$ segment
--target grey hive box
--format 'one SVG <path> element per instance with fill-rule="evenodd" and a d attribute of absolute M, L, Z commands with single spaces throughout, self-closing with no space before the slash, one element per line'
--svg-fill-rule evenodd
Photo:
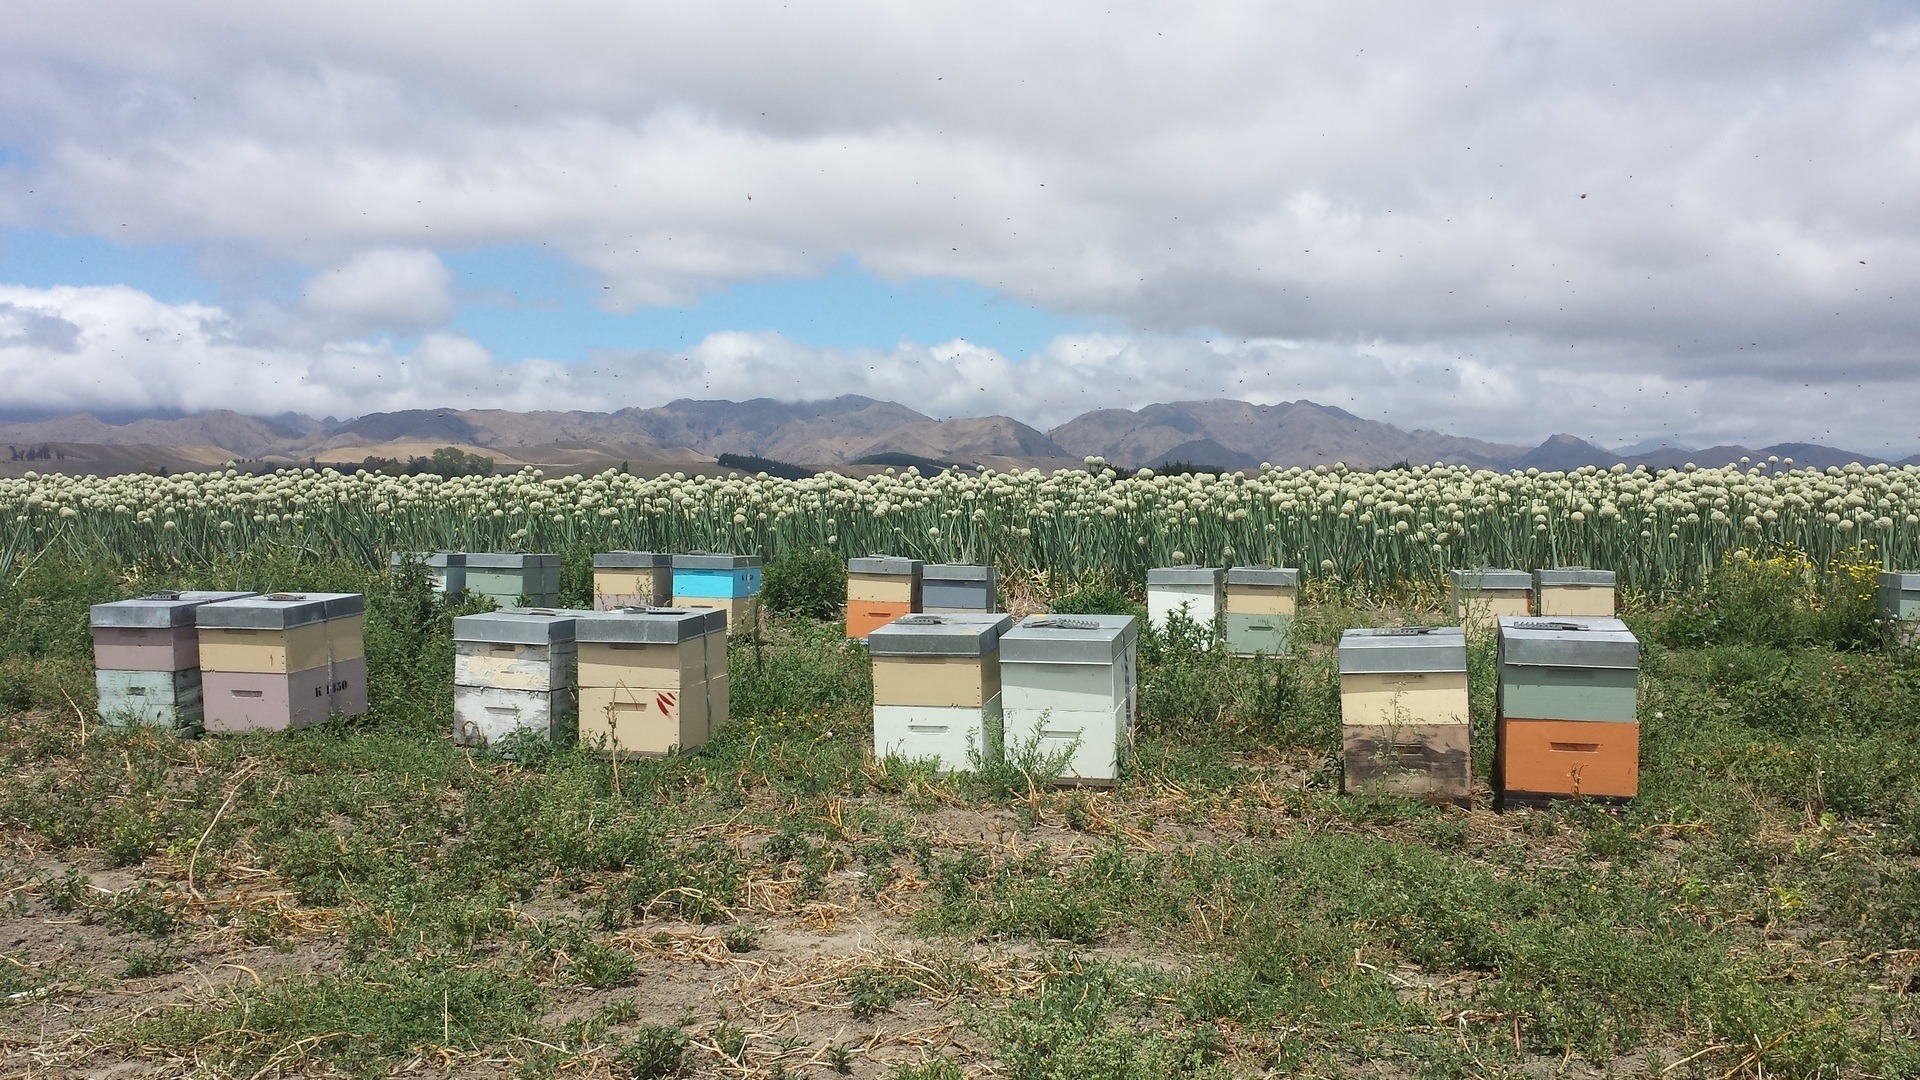
<path fill-rule="evenodd" d="M 434 589 L 451 599 L 462 597 L 466 588 L 466 554 L 459 552 L 440 551 L 436 552 L 395 552 L 390 557 L 390 568 L 397 570 L 410 561 L 419 563 L 426 569 Z"/>
<path fill-rule="evenodd" d="M 1506 718 L 1629 723 L 1637 721 L 1638 640 L 1619 619 L 1594 617 L 1525 618 L 1510 617 L 1499 620 L 1498 663 L 1499 714 Z"/>
<path fill-rule="evenodd" d="M 721 608 L 637 607 L 598 612 L 575 628 L 580 650 L 581 736 L 583 742 L 611 755 L 650 757 L 697 750 L 725 725 L 728 719 L 727 616 Z"/>
<path fill-rule="evenodd" d="M 1000 759 L 1002 715 L 999 639 L 1013 624 L 1005 614 L 957 613 L 907 615 L 873 631 L 867 641 L 873 665 L 875 756 L 934 760 L 941 772 L 965 771 Z"/>
<path fill-rule="evenodd" d="M 1205 633 L 1210 633 L 1217 617 L 1223 612 L 1225 604 L 1224 573 L 1222 569 L 1189 564 L 1148 569 L 1147 578 L 1147 601 L 1149 625 L 1158 632 L 1166 632 L 1171 614 L 1180 610 Z"/>
<path fill-rule="evenodd" d="M 927 564 L 922 570 L 922 611 L 930 613 L 989 613 L 998 609 L 997 572 L 992 566 L 965 564 Z"/>
<path fill-rule="evenodd" d="M 1876 602 L 1877 615 L 1883 620 L 1892 621 L 1920 620 L 1920 573 L 1883 571 L 1877 575 Z"/>
<path fill-rule="evenodd" d="M 196 609 L 205 729 L 210 734 L 284 730 L 314 725 L 335 716 L 359 715 L 369 708 L 364 638 L 364 596 L 352 593 L 270 593 L 203 605 Z"/>
<path fill-rule="evenodd" d="M 1532 577 L 1534 594 L 1535 614 L 1545 617 L 1610 617 L 1615 614 L 1617 577 L 1614 571 L 1575 567 L 1534 570 Z"/>
<path fill-rule="evenodd" d="M 563 743 L 573 736 L 577 727 L 576 648 L 574 635 L 578 620 L 591 612 L 556 608 L 508 608 L 454 619 L 455 650 L 454 739 L 456 745 L 475 748 L 497 747 L 514 736 Z"/>
<path fill-rule="evenodd" d="M 1284 655 L 1289 651 L 1291 623 L 1296 613 L 1299 578 L 1298 569 L 1267 566 L 1239 566 L 1226 570 L 1224 592 L 1224 627 L 1229 650 L 1239 656 Z"/>
<path fill-rule="evenodd" d="M 1533 576 L 1525 570 L 1490 569 L 1450 570 L 1450 596 L 1452 615 L 1466 626 L 1478 630 L 1493 630 L 1498 618 L 1505 616 L 1526 616 L 1532 614 Z"/>
<path fill-rule="evenodd" d="M 514 606 L 524 600 L 529 607 L 557 607 L 559 602 L 560 556 L 548 553 L 496 552 L 491 553 L 470 552 L 466 554 L 466 588 L 470 592 L 490 598 L 500 607 Z"/>
<path fill-rule="evenodd" d="M 1130 754 L 1137 699 L 1136 653 L 1139 623 L 1131 616 L 1095 615 L 1034 615 L 1001 635 L 999 640 L 1004 747 L 1007 754 L 1022 754 L 1031 748 L 1045 756 L 1066 755 L 1057 780 L 1093 784 L 1114 784 Z"/>
<path fill-rule="evenodd" d="M 593 561 L 594 610 L 604 611 L 627 607 L 642 607 L 668 604 L 672 595 L 672 556 L 667 553 L 628 551 L 615 551 L 595 554 Z"/>
<path fill-rule="evenodd" d="M 1468 802 L 1472 794 L 1471 735 L 1465 632 L 1461 627 L 1354 628 L 1343 632 L 1337 653 L 1341 685 L 1343 789 L 1349 794 L 1386 795 L 1449 802 Z"/>

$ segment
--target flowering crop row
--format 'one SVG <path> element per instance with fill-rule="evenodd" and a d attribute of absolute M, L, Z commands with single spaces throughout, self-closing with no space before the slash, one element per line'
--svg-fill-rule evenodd
<path fill-rule="evenodd" d="M 669 476 L 645 478 L 615 473 L 547 478 L 536 472 L 450 479 L 290 469 L 259 477 L 225 472 L 177 475 L 0 479 L 0 521 L 13 524 L 0 546 L 26 551 L 63 543 L 128 561 L 157 558 L 189 562 L 262 543 L 291 544 L 380 564 L 395 550 L 552 550 L 564 548 L 737 551 L 767 555 L 816 546 L 851 555 L 883 551 L 937 561 L 985 561 L 1077 579 L 1103 575 L 1137 583 L 1148 566 L 1177 562 L 1282 564 L 1323 575 L 1381 583 L 1431 577 L 1450 567 L 1584 565 L 1615 569 L 1626 586 L 1660 590 L 1694 580 L 1732 549 L 1790 545 L 1822 563 L 1844 549 L 1860 549 L 1893 565 L 1920 566 L 1920 469 L 1858 465 L 1822 471 L 1757 466 L 1660 471 L 1585 468 L 1569 472 L 1494 472 L 1446 465 L 1369 473 L 1333 467 L 1263 469 L 1256 475 L 1121 475 L 1092 459 L 1085 470 L 879 475 L 863 479 Z"/>

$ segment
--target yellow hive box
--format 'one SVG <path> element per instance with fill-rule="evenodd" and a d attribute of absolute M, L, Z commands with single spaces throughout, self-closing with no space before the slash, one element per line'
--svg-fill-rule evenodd
<path fill-rule="evenodd" d="M 1467 672 L 1386 673 L 1345 674 L 1341 676 L 1342 723 L 1351 726 L 1375 726 L 1421 724 L 1466 724 L 1469 720 L 1469 696 Z"/>
<path fill-rule="evenodd" d="M 363 615 L 354 615 L 346 618 L 304 624 L 287 629 L 204 627 L 199 630 L 200 668 L 204 671 L 275 674 L 304 671 L 364 656 Z"/>
<path fill-rule="evenodd" d="M 729 678 L 725 673 L 708 679 L 707 690 L 708 739 L 710 739 L 727 725 L 730 718 L 730 699 Z"/>
<path fill-rule="evenodd" d="M 596 568 L 592 577 L 597 611 L 626 606 L 648 606 L 666 602 L 671 592 L 671 568 L 652 570 L 614 569 Z"/>
<path fill-rule="evenodd" d="M 672 603 L 675 608 L 694 608 L 712 610 L 724 610 L 727 615 L 727 632 L 731 634 L 750 634 L 756 624 L 758 596 L 726 598 L 675 596 Z"/>
<path fill-rule="evenodd" d="M 920 597 L 920 583 L 915 577 L 901 574 L 878 574 L 850 573 L 848 577 L 847 600 L 852 601 L 917 604 Z"/>
<path fill-rule="evenodd" d="M 1534 593 L 1539 615 L 1546 617 L 1612 617 L 1615 613 L 1615 589 L 1617 582 L 1615 572 L 1582 568 L 1537 569 L 1533 575 Z"/>
<path fill-rule="evenodd" d="M 579 642 L 576 646 L 578 654 L 577 685 L 584 687 L 648 686 L 677 689 L 693 687 L 707 679 L 706 644 L 702 637 L 674 644 L 611 642 Z"/>
<path fill-rule="evenodd" d="M 1250 586 L 1237 586 L 1230 582 L 1225 586 L 1226 612 L 1234 614 L 1273 615 L 1293 615 L 1297 613 L 1297 591 L 1291 588 L 1273 588 Z"/>
<path fill-rule="evenodd" d="M 709 732 L 707 687 L 702 683 L 686 688 L 631 688 L 583 687 L 579 689 L 579 739 L 583 745 L 616 755 L 657 757 L 676 752 L 689 752 L 704 746 Z"/>
<path fill-rule="evenodd" d="M 996 653 L 983 656 L 922 656 L 874 655 L 873 660 L 874 705 L 879 706 L 962 707 L 979 709 L 1001 693 L 999 662 Z"/>

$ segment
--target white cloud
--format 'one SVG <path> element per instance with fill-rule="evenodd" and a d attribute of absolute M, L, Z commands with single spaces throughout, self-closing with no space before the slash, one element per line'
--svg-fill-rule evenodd
<path fill-rule="evenodd" d="M 358 254 L 337 267 L 314 276 L 303 290 L 303 304 L 307 313 L 323 323 L 350 333 L 374 330 L 411 331 L 444 326 L 457 309 L 450 286 L 450 273 L 437 255 L 431 251 L 382 249 Z"/>

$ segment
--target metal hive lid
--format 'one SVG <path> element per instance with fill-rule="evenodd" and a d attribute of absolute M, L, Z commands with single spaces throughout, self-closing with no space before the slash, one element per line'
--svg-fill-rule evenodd
<path fill-rule="evenodd" d="M 1147 585 L 1209 585 L 1218 587 L 1221 582 L 1223 572 L 1220 568 L 1206 567 L 1193 564 L 1150 568 L 1147 575 Z"/>
<path fill-rule="evenodd" d="M 393 552 L 390 557 L 390 567 L 398 568 L 410 559 L 428 568 L 442 569 L 453 567 L 462 567 L 466 565 L 466 553 L 441 551 L 437 552 Z"/>
<path fill-rule="evenodd" d="M 1297 587 L 1299 583 L 1299 569 L 1275 567 L 1266 565 L 1248 565 L 1228 568 L 1225 575 L 1227 585 L 1242 585 L 1262 587 Z"/>
<path fill-rule="evenodd" d="M 195 623 L 202 628 L 253 629 L 283 630 L 313 623 L 363 614 L 364 596 L 356 593 L 273 593 L 249 596 L 201 606 L 195 609 Z"/>
<path fill-rule="evenodd" d="M 876 656 L 980 656 L 995 651 L 1003 634 L 1012 627 L 1011 617 L 1004 614 L 914 614 L 903 616 L 871 631 L 867 640 L 870 654 Z"/>
<path fill-rule="evenodd" d="M 492 569 L 530 569 L 560 566 L 560 558 L 557 554 L 513 552 L 468 552 L 465 564 L 469 568 Z"/>
<path fill-rule="evenodd" d="M 533 645 L 550 645 L 574 641 L 577 622 L 581 617 L 593 613 L 575 609 L 551 608 L 505 608 L 496 611 L 457 617 L 454 621 L 453 636 L 456 641 Z"/>
<path fill-rule="evenodd" d="M 248 591 L 168 591 L 122 601 L 92 605 L 89 610 L 90 626 L 98 628 L 169 628 L 195 625 L 195 610 L 203 605 L 250 597 L 258 594 Z"/>
<path fill-rule="evenodd" d="M 920 573 L 924 564 L 919 560 L 903 557 L 879 555 L 851 558 L 847 562 L 848 573 L 882 575 L 906 576 Z"/>
<path fill-rule="evenodd" d="M 594 554 L 592 566 L 597 569 L 655 569 L 671 567 L 673 556 L 667 553 L 628 551 L 613 551 Z"/>
<path fill-rule="evenodd" d="M 1590 569 L 1583 567 L 1566 567 L 1534 570 L 1532 577 L 1535 588 L 1543 586 L 1585 586 L 1616 587 L 1617 576 L 1614 571 Z"/>
<path fill-rule="evenodd" d="M 1462 591 L 1511 590 L 1527 590 L 1533 586 L 1533 575 L 1521 570 L 1482 568 L 1450 571 L 1453 588 Z"/>
<path fill-rule="evenodd" d="M 1878 588 L 1904 592 L 1920 591 L 1920 573 L 1906 572 L 1882 571 L 1877 576 Z"/>
<path fill-rule="evenodd" d="M 1623 622 L 1617 618 L 1597 617 L 1503 617 L 1498 620 L 1498 650 L 1500 665 L 1638 670 L 1639 643 Z"/>
<path fill-rule="evenodd" d="M 1033 615 L 1001 635 L 1000 656 L 1002 663 L 1021 663 L 1112 664 L 1132 648 L 1138 637 L 1138 622 L 1132 615 L 1059 615 Z"/>
<path fill-rule="evenodd" d="M 708 632 L 711 611 L 707 609 L 661 607 L 645 608 L 635 607 L 583 614 L 575 621 L 574 636 L 577 642 L 660 644 L 676 644 L 705 636 Z M 721 623 L 723 628 L 725 613 L 720 611 Z"/>
<path fill-rule="evenodd" d="M 992 566 L 966 564 L 925 564 L 922 569 L 923 582 L 968 582 L 979 583 L 996 581 L 996 572 Z"/>
<path fill-rule="evenodd" d="M 1461 626 L 1443 627 L 1352 628 L 1342 632 L 1338 648 L 1338 666 L 1340 674 L 1463 672 L 1467 670 L 1466 638 Z"/>
<path fill-rule="evenodd" d="M 673 555 L 671 565 L 676 570 L 720 570 L 729 571 L 761 566 L 760 556 L 722 553 L 696 552 Z"/>

